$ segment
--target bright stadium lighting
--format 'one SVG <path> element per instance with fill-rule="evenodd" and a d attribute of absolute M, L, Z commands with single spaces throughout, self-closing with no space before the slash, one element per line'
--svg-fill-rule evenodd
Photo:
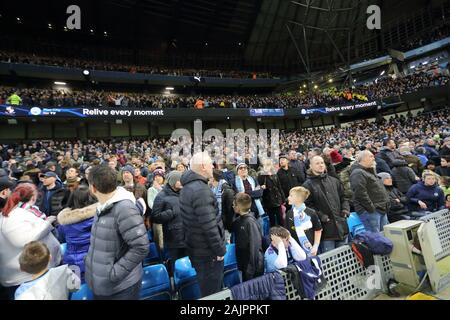
<path fill-rule="evenodd" d="M 166 87 L 165 89 L 168 91 L 170 91 L 174 90 L 174 87 Z"/>
<path fill-rule="evenodd" d="M 303 88 L 306 88 L 308 86 L 305 84 L 304 83 Z"/>
<path fill-rule="evenodd" d="M 415 69 L 415 66 L 411 66 L 410 69 Z"/>
<path fill-rule="evenodd" d="M 424 60 L 423 65 L 427 65 L 429 62 L 430 61 L 425 61 Z"/>
<path fill-rule="evenodd" d="M 381 76 L 383 76 L 385 74 L 385 70 L 383 70 L 380 75 Z"/>
<path fill-rule="evenodd" d="M 66 84 L 66 82 L 56 81 L 53 83 L 56 85 L 60 85 L 65 86 Z"/>
<path fill-rule="evenodd" d="M 333 82 L 333 79 L 329 79 L 328 82 L 331 83 Z"/>
<path fill-rule="evenodd" d="M 85 76 L 89 76 L 90 74 L 89 70 L 85 69 L 84 71 L 83 69 L 83 75 Z"/>
<path fill-rule="evenodd" d="M 51 23 L 49 23 L 48 26 L 49 29 L 52 29 L 53 27 Z"/>
<path fill-rule="evenodd" d="M 314 89 L 318 89 L 318 85 L 316 85 L 315 84 Z"/>

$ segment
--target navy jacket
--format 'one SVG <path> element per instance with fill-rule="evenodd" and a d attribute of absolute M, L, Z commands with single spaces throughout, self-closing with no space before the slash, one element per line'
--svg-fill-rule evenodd
<path fill-rule="evenodd" d="M 257 278 L 250 280 L 234 286 L 231 289 L 232 294 L 234 300 L 286 300 L 285 285 L 283 277 L 277 272 L 273 272 Z"/>
<path fill-rule="evenodd" d="M 183 222 L 181 216 L 179 198 L 179 192 L 175 192 L 170 186 L 166 184 L 156 197 L 154 201 L 153 208 L 151 214 L 152 221 L 163 225 L 163 231 L 164 243 L 167 248 L 185 248 L 185 233 L 183 227 Z"/>
<path fill-rule="evenodd" d="M 443 190 L 437 185 L 431 186 L 427 186 L 421 181 L 414 185 L 410 188 L 406 195 L 409 200 L 409 207 L 410 211 L 429 211 L 434 212 L 445 208 L 445 198 Z M 422 209 L 418 204 L 419 200 L 423 202 L 427 205 L 427 209 Z"/>

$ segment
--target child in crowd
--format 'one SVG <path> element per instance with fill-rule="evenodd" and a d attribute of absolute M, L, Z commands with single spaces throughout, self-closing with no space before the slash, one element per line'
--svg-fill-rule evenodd
<path fill-rule="evenodd" d="M 293 187 L 290 191 L 288 199 L 289 203 L 292 207 L 286 214 L 285 226 L 289 231 L 291 235 L 301 247 L 308 255 L 315 256 L 317 255 L 320 244 L 322 232 L 322 225 L 317 215 L 314 210 L 306 207 L 305 200 L 310 196 L 310 191 L 303 187 Z"/>
<path fill-rule="evenodd" d="M 67 265 L 60 266 L 55 268 L 48 269 L 51 258 L 50 252 L 45 244 L 37 241 L 33 241 L 25 245 L 22 253 L 19 258 L 19 262 L 21 270 L 32 275 L 32 280 L 21 284 L 15 293 L 15 300 L 67 300 L 69 296 L 69 291 L 73 292 L 78 290 L 80 286 L 80 278 L 70 270 Z"/>
<path fill-rule="evenodd" d="M 254 215 L 251 211 L 252 201 L 251 197 L 245 193 L 238 193 L 235 198 L 234 205 L 234 210 L 240 217 L 234 222 L 233 229 L 236 236 L 236 255 L 238 268 L 242 273 L 243 282 L 244 281 L 250 280 L 264 274 L 264 258 L 262 246 L 262 235 L 259 224 Z"/>
<path fill-rule="evenodd" d="M 306 254 L 297 242 L 291 236 L 290 232 L 286 229 L 279 226 L 275 226 L 270 229 L 271 244 L 267 250 L 266 250 L 264 258 L 265 262 L 265 272 L 268 273 L 276 271 L 276 270 L 286 268 L 288 264 L 294 263 L 296 261 L 301 261 L 306 260 Z"/>

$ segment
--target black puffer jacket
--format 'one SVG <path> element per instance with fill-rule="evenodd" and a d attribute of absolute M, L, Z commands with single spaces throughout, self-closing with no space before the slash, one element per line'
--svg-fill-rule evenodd
<path fill-rule="evenodd" d="M 180 192 L 180 206 L 184 230 L 185 230 L 186 244 L 189 256 L 194 257 L 211 257 L 224 256 L 226 252 L 223 223 L 222 218 L 219 214 L 217 201 L 213 193 L 209 187 L 207 179 L 191 170 L 184 172 L 181 178 L 181 182 L 183 188 Z"/>
<path fill-rule="evenodd" d="M 342 183 L 337 179 L 330 176 L 326 173 L 318 176 L 314 175 L 309 171 L 307 180 L 304 184 L 303 187 L 307 188 L 311 193 L 305 203 L 308 207 L 315 210 L 321 220 L 323 229 L 322 234 L 322 240 L 344 240 L 348 233 L 349 232 L 347 224 L 346 217 L 350 212 L 349 204 L 344 194 L 344 189 Z"/>
<path fill-rule="evenodd" d="M 417 182 L 416 175 L 413 170 L 409 167 L 407 162 L 404 160 L 394 160 L 393 162 L 392 177 L 395 184 L 399 191 L 406 194 L 412 185 Z"/>
<path fill-rule="evenodd" d="M 370 213 L 378 212 L 383 213 L 387 213 L 389 206 L 389 199 L 388 194 L 381 180 L 377 176 L 373 168 L 365 168 L 358 164 L 355 164 L 352 168 L 350 179 L 351 186 L 353 193 L 353 202 L 356 212 L 360 214 L 366 211 Z"/>
<path fill-rule="evenodd" d="M 169 185 L 165 185 L 155 198 L 151 215 L 152 221 L 159 224 L 162 224 L 163 228 L 164 245 L 168 248 L 185 248 L 185 236 L 181 214 L 179 200 L 179 192 L 174 191 Z"/>
<path fill-rule="evenodd" d="M 280 181 L 277 175 L 272 175 L 261 173 L 258 177 L 258 184 L 267 186 L 263 193 L 263 204 L 265 209 L 280 207 L 285 201 L 286 197 L 284 194 L 283 189 L 280 183 Z"/>

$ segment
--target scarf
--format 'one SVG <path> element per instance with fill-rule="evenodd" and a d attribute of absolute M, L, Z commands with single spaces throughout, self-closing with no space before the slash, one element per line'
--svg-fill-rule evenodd
<path fill-rule="evenodd" d="M 236 188 L 238 192 L 245 192 L 243 181 L 239 176 L 236 176 L 235 181 Z M 264 209 L 261 203 L 260 199 L 252 199 L 254 202 L 256 206 L 260 217 L 262 217 L 265 213 Z M 252 190 L 255 190 L 256 184 L 254 180 L 250 175 L 249 177 L 248 175 L 247 180 L 250 184 L 252 186 Z"/>
<path fill-rule="evenodd" d="M 293 206 L 294 225 L 300 243 L 299 243 L 303 250 L 308 254 L 311 252 L 312 245 L 311 244 L 305 233 L 305 231 L 312 228 L 312 224 L 311 217 L 305 213 L 306 206 L 307 205 L 303 204 L 299 207 Z"/>

